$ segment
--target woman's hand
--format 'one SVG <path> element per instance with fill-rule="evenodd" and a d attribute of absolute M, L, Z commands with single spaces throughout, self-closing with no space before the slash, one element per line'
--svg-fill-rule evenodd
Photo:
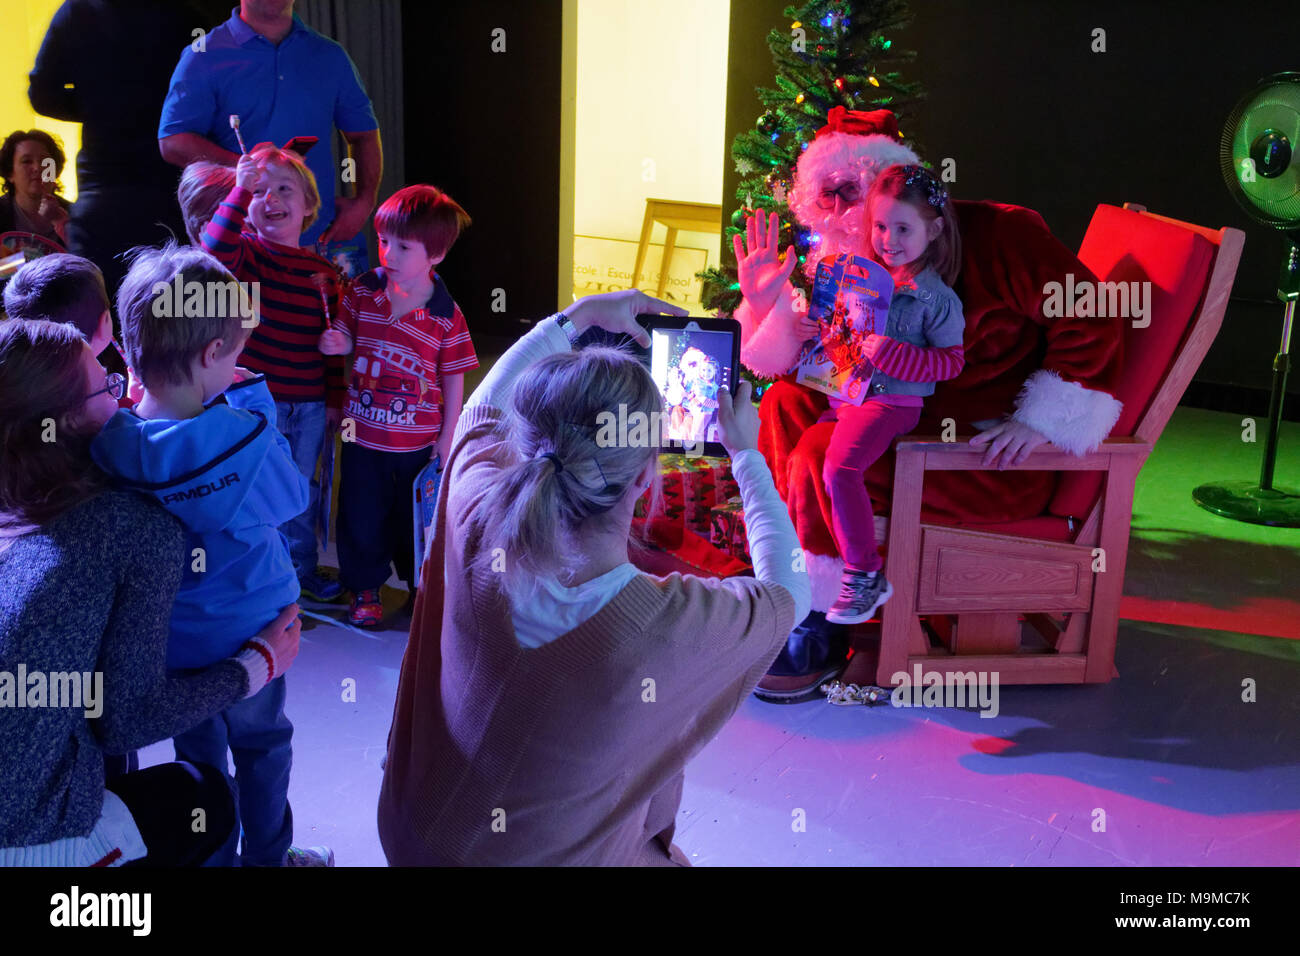
<path fill-rule="evenodd" d="M 276 662 L 276 677 L 286 672 L 298 654 L 301 628 L 300 609 L 299 605 L 295 603 L 284 608 L 273 622 L 265 627 L 257 636 L 270 646 Z"/>
<path fill-rule="evenodd" d="M 1015 420 L 1007 420 L 982 431 L 969 440 L 973 446 L 989 443 L 989 448 L 982 462 L 985 467 L 996 464 L 998 470 L 1024 462 L 1037 447 L 1048 443 L 1048 439 L 1036 430 Z"/>
<path fill-rule="evenodd" d="M 757 320 L 766 317 L 774 306 L 782 288 L 789 279 L 798 262 L 793 245 L 787 249 L 784 265 L 778 259 L 778 243 L 780 231 L 779 216 L 772 212 L 769 219 L 760 214 L 746 218 L 748 251 L 739 234 L 732 237 L 742 295 Z"/>
<path fill-rule="evenodd" d="M 41 200 L 38 210 L 38 215 L 47 221 L 61 239 L 66 242 L 66 226 L 70 219 L 70 214 L 63 207 L 54 194 L 48 192 Z"/>
<path fill-rule="evenodd" d="M 637 315 L 649 313 L 664 313 L 677 316 L 685 316 L 689 314 L 687 309 L 675 306 L 651 296 L 639 290 L 631 289 L 588 296 L 578 300 L 564 312 L 579 333 L 593 326 L 618 334 L 627 334 L 643 347 L 649 347 L 651 343 L 650 335 L 636 321 Z"/>
<path fill-rule="evenodd" d="M 720 440 L 732 459 L 743 450 L 756 449 L 759 430 L 759 418 L 757 410 L 752 401 L 752 385 L 743 378 L 737 386 L 734 397 L 726 387 L 719 389 L 717 396 L 717 410 Z"/>

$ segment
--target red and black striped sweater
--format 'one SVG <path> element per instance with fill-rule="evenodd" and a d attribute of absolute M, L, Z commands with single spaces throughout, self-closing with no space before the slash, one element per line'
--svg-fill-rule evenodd
<path fill-rule="evenodd" d="M 265 375 L 274 399 L 281 402 L 303 402 L 326 401 L 328 408 L 341 409 L 345 392 L 343 357 L 324 357 L 318 347 L 319 336 L 325 330 L 325 316 L 315 276 L 326 274 L 329 280 L 330 315 L 337 315 L 339 299 L 334 267 L 325 259 L 307 248 L 294 248 L 274 243 L 243 229 L 252 193 L 238 186 L 232 189 L 202 233 L 202 247 L 230 270 L 240 282 L 259 283 L 260 321 L 250 335 L 240 359 L 240 365 Z"/>

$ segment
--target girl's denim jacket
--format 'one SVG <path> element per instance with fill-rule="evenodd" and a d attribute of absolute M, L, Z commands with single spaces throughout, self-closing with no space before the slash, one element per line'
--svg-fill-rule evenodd
<path fill-rule="evenodd" d="M 932 267 L 927 267 L 914 278 L 914 287 L 896 288 L 891 302 L 884 334 L 889 338 L 926 348 L 945 348 L 963 345 L 964 315 L 959 297 L 938 275 Z M 873 368 L 868 387 L 869 396 L 883 394 L 928 396 L 934 394 L 935 382 L 908 382 L 892 377 L 878 369 Z"/>

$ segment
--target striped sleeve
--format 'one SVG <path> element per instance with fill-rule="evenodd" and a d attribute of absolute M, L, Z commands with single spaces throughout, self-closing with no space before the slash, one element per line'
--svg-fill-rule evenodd
<path fill-rule="evenodd" d="M 936 382 L 955 378 L 961 371 L 964 365 L 964 350 L 962 344 L 944 348 L 926 348 L 882 336 L 876 344 L 876 348 L 870 356 L 871 363 L 891 377 L 908 382 Z"/>
<path fill-rule="evenodd" d="M 477 368 L 479 364 L 470 336 L 465 319 L 458 305 L 454 305 L 450 321 L 452 327 L 443 337 L 438 353 L 438 370 L 440 374 L 459 374 Z"/>
<path fill-rule="evenodd" d="M 213 217 L 205 227 L 200 238 L 204 250 L 212 255 L 242 281 L 249 281 L 249 277 L 240 274 L 248 260 L 247 245 L 252 241 L 243 237 L 242 232 L 252 195 L 248 190 L 235 186 L 219 206 Z"/>

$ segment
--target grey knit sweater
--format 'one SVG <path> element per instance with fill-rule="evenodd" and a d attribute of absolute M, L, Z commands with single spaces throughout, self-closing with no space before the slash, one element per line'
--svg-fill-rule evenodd
<path fill-rule="evenodd" d="M 27 846 L 90 833 L 101 813 L 104 790 L 103 753 L 123 753 L 179 734 L 243 697 L 249 685 L 246 670 L 234 660 L 223 661 L 190 678 L 171 678 L 164 671 L 169 614 L 187 558 L 181 525 L 160 507 L 132 493 L 104 492 L 14 543 L 0 555 L 0 847 Z M 87 718 L 84 707 L 16 707 L 4 694 L 6 674 L 11 692 L 20 673 L 28 675 L 25 701 L 34 700 L 31 674 L 102 673 L 102 714 Z"/>

